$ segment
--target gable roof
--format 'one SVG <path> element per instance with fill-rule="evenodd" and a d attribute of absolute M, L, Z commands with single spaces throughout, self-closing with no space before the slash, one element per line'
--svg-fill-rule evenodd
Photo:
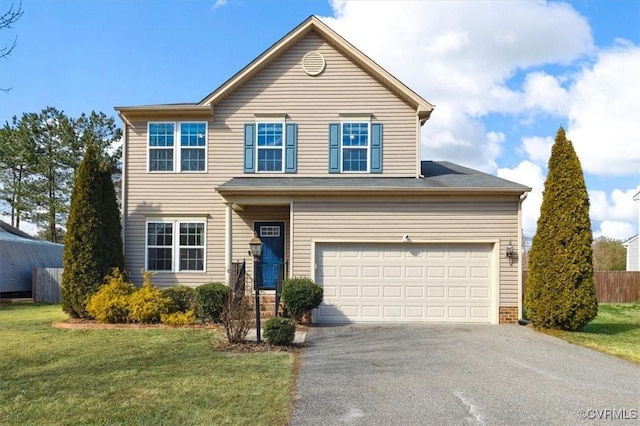
<path fill-rule="evenodd" d="M 0 232 L 13 235 L 24 239 L 36 240 L 36 238 L 28 234 L 9 224 L 1 220 L 0 221 Z M 10 235 L 5 236 L 8 238 L 9 236 Z"/>
<path fill-rule="evenodd" d="M 635 234 L 637 235 L 631 237 L 622 243 L 623 246 L 627 247 L 635 241 L 637 241 L 638 240 L 640 235 L 639 234 Z"/>
<path fill-rule="evenodd" d="M 216 191 L 223 195 L 275 194 L 316 193 L 363 193 L 367 192 L 376 193 L 385 192 L 395 194 L 403 193 L 420 194 L 428 193 L 433 194 L 469 193 L 478 194 L 521 194 L 531 191 L 529 187 L 478 171 L 445 161 L 421 161 L 423 177 L 418 179 L 414 177 L 359 177 L 355 176 L 349 177 L 288 177 L 239 177 L 233 178 L 217 187 Z"/>
<path fill-rule="evenodd" d="M 308 18 L 237 73 L 215 90 L 200 101 L 198 105 L 214 105 L 226 97 L 266 67 L 309 33 L 313 31 L 333 47 L 352 61 L 372 77 L 409 105 L 413 107 L 422 122 L 427 121 L 434 107 L 428 102 L 359 50 L 330 28 L 314 15 Z"/>

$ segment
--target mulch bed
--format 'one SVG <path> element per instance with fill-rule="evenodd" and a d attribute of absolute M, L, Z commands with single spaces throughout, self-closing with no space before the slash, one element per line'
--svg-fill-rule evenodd
<path fill-rule="evenodd" d="M 164 324 L 138 324 L 134 323 L 118 324 L 109 324 L 99 323 L 93 320 L 70 318 L 63 321 L 52 323 L 52 327 L 62 329 L 74 329 L 78 330 L 85 329 L 172 329 L 180 328 L 216 330 L 219 334 L 218 339 L 213 339 L 212 346 L 214 350 L 230 354 L 247 353 L 282 352 L 287 352 L 296 353 L 306 345 L 303 343 L 295 343 L 289 346 L 281 346 L 268 344 L 264 341 L 260 343 L 253 341 L 248 341 L 232 344 L 227 341 L 224 328 L 221 324 L 199 324 L 184 326 L 171 326 Z M 308 327 L 299 325 L 298 329 L 308 330 Z"/>

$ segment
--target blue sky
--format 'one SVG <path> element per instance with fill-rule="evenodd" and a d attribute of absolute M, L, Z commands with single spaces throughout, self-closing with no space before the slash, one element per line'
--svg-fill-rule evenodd
<path fill-rule="evenodd" d="M 634 0 L 515 1 L 432 1 L 386 2 L 218 0 L 204 1 L 62 1 L 22 0 L 23 16 L 12 29 L 0 32 L 0 44 L 9 44 L 16 35 L 18 44 L 10 57 L 0 62 L 0 87 L 12 90 L 0 93 L 0 124 L 25 112 L 37 112 L 52 105 L 73 116 L 96 109 L 115 116 L 113 106 L 199 101 L 306 18 L 313 13 L 437 107 L 423 130 L 424 159 L 450 160 L 534 187 L 524 206 L 524 234 L 531 236 L 535 229 L 550 146 L 559 126 L 564 126 L 581 159 L 591 199 L 592 222 L 594 233 L 624 240 L 638 232 L 638 203 L 631 199 L 640 189 L 640 83 L 640 2 Z M 10 3 L 3 0 L 1 13 Z"/>

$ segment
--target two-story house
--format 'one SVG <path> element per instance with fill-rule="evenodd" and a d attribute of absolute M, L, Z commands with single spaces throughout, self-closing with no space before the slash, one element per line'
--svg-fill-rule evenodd
<path fill-rule="evenodd" d="M 256 276 L 263 289 L 271 290 L 281 269 L 289 276 L 308 276 L 324 288 L 324 302 L 314 315 L 315 322 L 401 321 L 500 322 L 516 321 L 521 309 L 521 203 L 530 188 L 448 162 L 421 160 L 421 129 L 435 108 L 315 17 L 310 17 L 201 101 L 187 104 L 116 107 L 124 123 L 123 229 L 127 270 L 139 281 L 141 270 L 155 271 L 154 282 L 161 286 L 181 284 L 196 286 L 209 281 L 229 281 L 232 262 L 247 259 L 249 276 L 254 276 L 248 250 L 254 231 L 265 245 Z"/>

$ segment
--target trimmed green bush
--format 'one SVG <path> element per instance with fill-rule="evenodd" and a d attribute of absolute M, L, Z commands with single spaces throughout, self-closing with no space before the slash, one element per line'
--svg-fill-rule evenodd
<path fill-rule="evenodd" d="M 186 312 L 189 310 L 194 309 L 195 305 L 195 290 L 194 288 L 182 285 L 161 289 L 163 296 L 168 297 L 172 302 L 170 309 L 170 313 L 179 312 Z"/>
<path fill-rule="evenodd" d="M 127 323 L 130 311 L 129 301 L 130 295 L 136 291 L 136 287 L 132 284 L 126 281 L 124 276 L 118 268 L 114 268 L 105 278 L 106 283 L 100 287 L 97 293 L 90 298 L 86 306 L 88 314 L 98 322 L 103 323 Z"/>
<path fill-rule="evenodd" d="M 319 306 L 322 301 L 323 295 L 323 288 L 316 284 L 309 278 L 298 277 L 285 280 L 282 285 L 282 300 L 289 315 L 299 324 L 304 314 Z"/>
<path fill-rule="evenodd" d="M 274 317 L 266 321 L 264 328 L 264 337 L 270 344 L 279 345 L 291 345 L 295 336 L 296 326 L 294 321 L 288 318 Z"/>
<path fill-rule="evenodd" d="M 589 212 L 589 199 L 580 162 L 570 141 L 566 139 L 564 128 L 560 128 L 557 133 L 549 161 L 540 214 L 537 224 L 537 229 L 529 255 L 529 268 L 525 299 L 526 311 L 534 327 L 557 329 L 572 331 L 580 329 L 596 317 L 598 308 L 593 275 L 593 266 L 592 233 Z"/>
<path fill-rule="evenodd" d="M 196 318 L 194 310 L 188 310 L 184 312 L 176 312 L 164 314 L 161 314 L 161 322 L 168 325 L 175 326 L 191 325 L 196 323 Z"/>
<path fill-rule="evenodd" d="M 195 310 L 197 319 L 202 322 L 208 322 L 219 323 L 223 311 L 227 303 L 230 293 L 230 288 L 222 283 L 207 283 L 195 288 L 195 300 L 196 308 Z"/>
<path fill-rule="evenodd" d="M 152 284 L 149 272 L 145 272 L 143 286 L 129 297 L 130 309 L 129 319 L 135 322 L 142 323 L 159 323 L 161 319 L 161 315 L 168 313 L 172 303 L 171 299 L 164 296 L 160 290 Z"/>

